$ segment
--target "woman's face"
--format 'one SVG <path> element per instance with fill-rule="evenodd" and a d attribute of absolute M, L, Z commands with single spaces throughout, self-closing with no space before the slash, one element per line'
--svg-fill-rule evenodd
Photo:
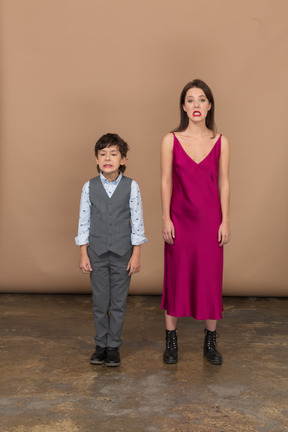
<path fill-rule="evenodd" d="M 188 90 L 185 97 L 185 101 L 183 105 L 183 108 L 187 115 L 189 119 L 194 122 L 199 122 L 205 120 L 207 114 L 211 107 L 211 103 L 208 100 L 203 90 L 195 87 Z"/>

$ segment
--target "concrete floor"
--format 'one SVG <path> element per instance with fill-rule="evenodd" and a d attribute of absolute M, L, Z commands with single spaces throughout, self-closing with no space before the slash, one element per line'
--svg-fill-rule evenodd
<path fill-rule="evenodd" d="M 96 366 L 89 365 L 89 358 L 94 349 L 91 298 L 87 295 L 29 295 L 1 294 L 0 299 L 0 432 L 135 432 L 143 431 L 156 432 L 246 432 L 250 431 L 273 432 L 288 431 L 288 352 L 287 347 L 288 319 L 288 299 L 224 298 L 224 318 L 218 329 L 220 335 L 218 346 L 224 360 L 222 366 L 214 366 L 204 361 L 202 353 L 203 337 L 203 323 L 187 318 L 180 319 L 178 328 L 179 346 L 179 361 L 177 365 L 166 365 L 162 363 L 165 334 L 163 328 L 163 312 L 159 309 L 160 296 L 129 296 L 127 314 L 123 336 L 124 343 L 120 350 L 122 365 L 118 368 L 108 368 L 104 365 Z"/>

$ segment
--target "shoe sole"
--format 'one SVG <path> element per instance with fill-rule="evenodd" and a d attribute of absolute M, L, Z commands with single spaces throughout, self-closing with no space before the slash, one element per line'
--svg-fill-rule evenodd
<path fill-rule="evenodd" d="M 90 364 L 95 365 L 100 365 L 104 364 L 105 361 L 104 360 L 102 361 L 90 361 Z"/>
<path fill-rule="evenodd" d="M 105 365 L 108 367 L 117 367 L 121 365 L 121 362 L 115 363 L 109 363 L 105 362 Z"/>

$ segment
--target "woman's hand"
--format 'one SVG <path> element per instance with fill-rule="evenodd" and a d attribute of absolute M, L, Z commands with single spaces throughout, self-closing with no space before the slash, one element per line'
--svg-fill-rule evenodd
<path fill-rule="evenodd" d="M 221 247 L 228 243 L 229 242 L 231 238 L 230 227 L 230 223 L 227 221 L 222 221 L 218 231 L 218 238 L 219 246 Z"/>
<path fill-rule="evenodd" d="M 175 238 L 175 230 L 173 222 L 172 222 L 170 218 L 169 220 L 163 221 L 162 230 L 162 234 L 164 241 L 168 243 L 168 244 L 172 244 L 174 243 L 173 239 Z"/>

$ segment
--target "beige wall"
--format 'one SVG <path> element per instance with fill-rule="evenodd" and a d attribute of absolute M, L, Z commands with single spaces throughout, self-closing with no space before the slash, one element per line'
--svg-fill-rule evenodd
<path fill-rule="evenodd" d="M 163 250 L 161 227 L 159 180 L 159 149 L 162 136 L 178 124 L 178 99 L 182 87 L 193 78 L 202 78 L 212 87 L 216 101 L 216 120 L 219 130 L 230 139 L 232 150 L 231 176 L 232 192 L 231 210 L 233 241 L 225 250 L 225 268 L 224 295 L 249 295 L 286 296 L 288 282 L 287 255 L 287 200 L 287 65 L 287 2 L 283 0 L 254 0 L 235 2 L 229 0 L 181 1 L 163 0 L 144 1 L 136 0 L 1 0 L 1 7 L 1 178 L 1 211 L 0 290 L 8 292 L 89 292 L 89 278 L 81 274 L 78 268 L 78 249 L 74 244 L 78 220 L 78 209 L 82 184 L 96 174 L 93 156 L 94 143 L 99 136 L 109 131 L 120 133 L 131 145 L 127 174 L 137 180 L 142 190 L 146 230 L 150 242 L 143 247 L 142 272 L 133 278 L 131 293 L 160 293 L 162 288 Z"/>

